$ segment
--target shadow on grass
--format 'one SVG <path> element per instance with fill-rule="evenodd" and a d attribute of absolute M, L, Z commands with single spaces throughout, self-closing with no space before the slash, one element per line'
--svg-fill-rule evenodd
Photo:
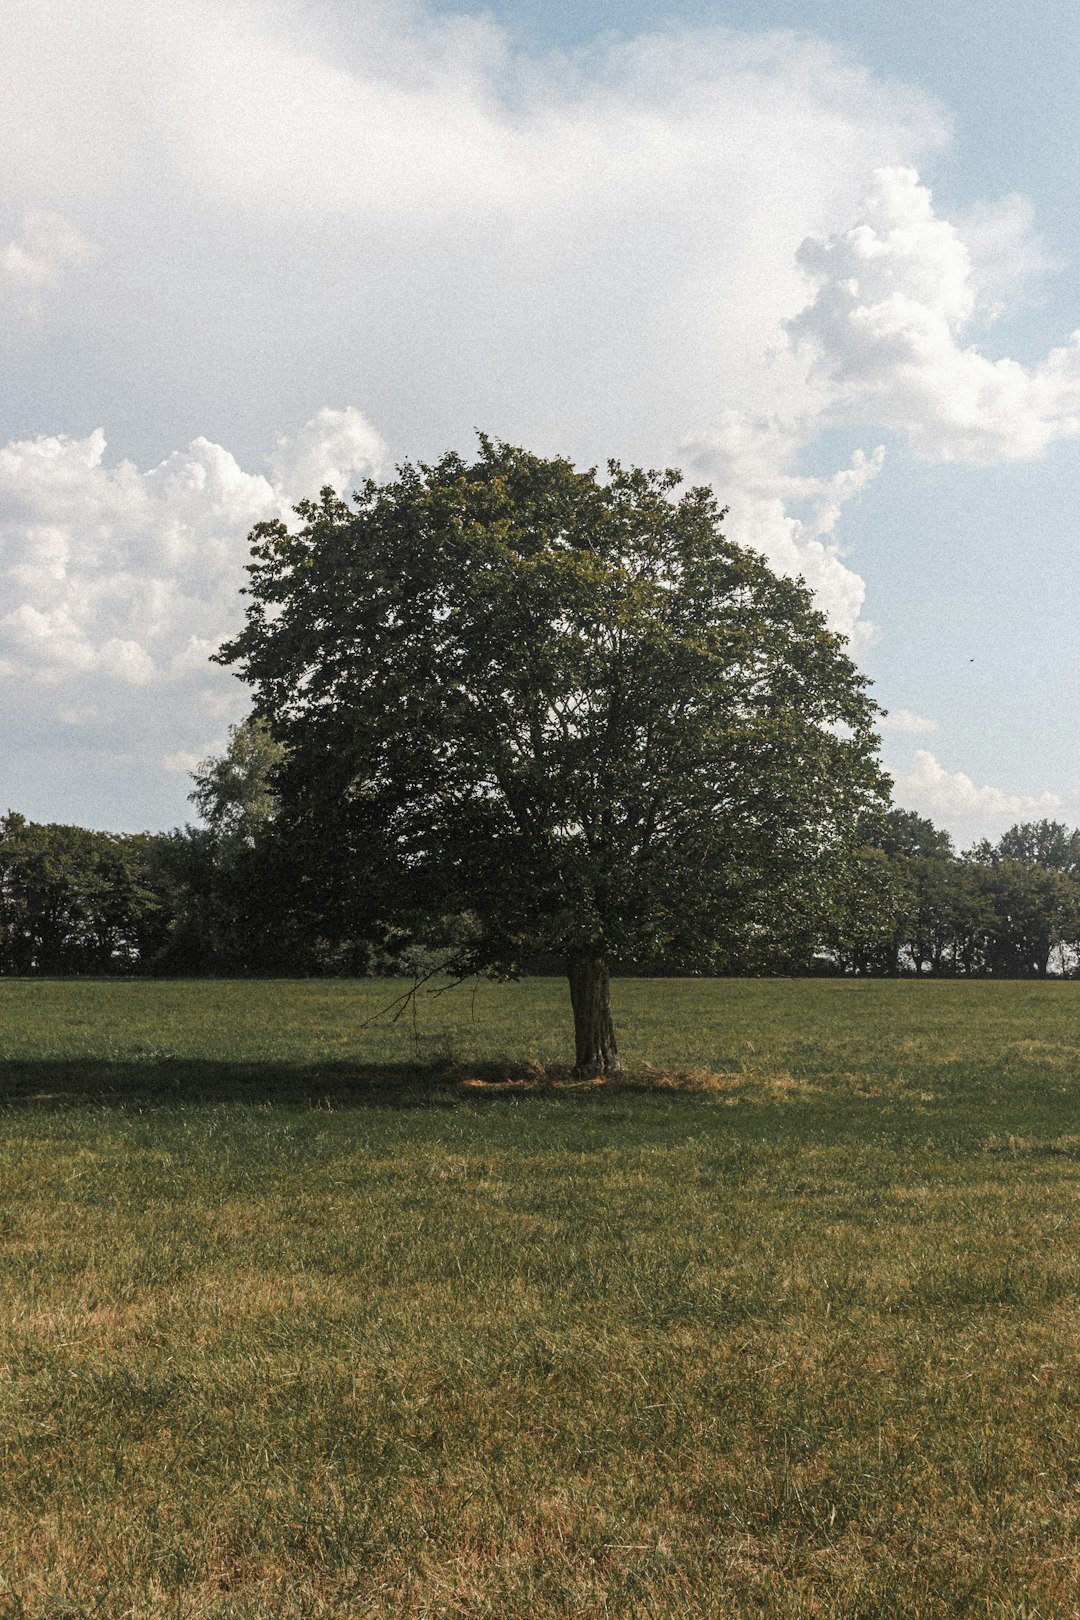
<path fill-rule="evenodd" d="M 66 1059 L 0 1062 L 0 1110 L 105 1107 L 136 1111 L 210 1104 L 276 1105 L 301 1108 L 452 1107 L 462 1102 L 503 1101 L 535 1095 L 581 1099 L 636 1093 L 693 1096 L 735 1088 L 744 1078 L 736 1075 L 713 1075 L 702 1071 L 668 1072 L 645 1069 L 601 1080 L 579 1079 L 568 1069 L 494 1062 L 466 1065 L 441 1062 L 408 1064 L 227 1062 L 152 1056 L 109 1059 Z"/>

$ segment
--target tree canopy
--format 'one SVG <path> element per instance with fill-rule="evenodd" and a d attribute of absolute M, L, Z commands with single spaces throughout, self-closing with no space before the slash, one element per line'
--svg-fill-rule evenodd
<path fill-rule="evenodd" d="M 391 484 L 368 483 L 347 505 L 330 491 L 298 508 L 299 529 L 267 522 L 254 530 L 247 625 L 218 655 L 254 687 L 255 709 L 285 753 L 273 783 L 327 925 L 408 921 L 436 911 L 460 918 L 458 964 L 512 971 L 527 947 L 558 951 L 570 974 L 579 1067 L 603 1071 L 618 1064 L 607 999 L 607 964 L 661 957 L 702 970 L 745 963 L 768 940 L 798 947 L 831 910 L 852 873 L 862 825 L 887 800 L 866 684 L 801 583 L 776 576 L 759 557 L 722 537 L 718 504 L 708 488 L 682 488 L 680 474 L 609 466 L 607 479 L 482 437 L 475 462 L 450 452 L 434 465 L 405 465 Z"/>

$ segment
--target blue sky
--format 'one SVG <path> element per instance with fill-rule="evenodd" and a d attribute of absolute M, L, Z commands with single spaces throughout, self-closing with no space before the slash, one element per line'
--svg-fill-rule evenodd
<path fill-rule="evenodd" d="M 35 817 L 131 828 L 183 821 L 190 770 L 244 710 L 244 692 L 207 655 L 238 619 L 247 529 L 305 494 L 468 441 L 476 425 L 543 451 L 681 464 L 732 505 L 727 531 L 808 580 L 891 710 L 883 745 L 901 799 L 968 840 L 1040 814 L 1080 823 L 1077 495 L 1080 466 L 1080 249 L 1075 93 L 1080 65 L 1080 13 L 1056 0 L 1025 11 L 999 3 L 884 7 L 837 0 L 670 4 L 509 0 L 482 8 L 392 0 L 9 0 L 0 25 L 0 606 L 0 800 Z"/>

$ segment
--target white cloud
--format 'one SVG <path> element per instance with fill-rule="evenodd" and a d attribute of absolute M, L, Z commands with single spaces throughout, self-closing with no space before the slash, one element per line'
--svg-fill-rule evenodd
<path fill-rule="evenodd" d="M 492 23 L 389 0 L 303 7 L 289 1 L 111 0 L 67 8 L 64 30 L 49 26 L 53 0 L 13 0 L 0 67 L 0 205 L 47 193 L 74 218 L 92 218 L 111 272 L 95 281 L 80 389 L 106 382 L 126 363 L 133 377 L 168 377 L 176 398 L 222 399 L 257 421 L 260 443 L 305 400 L 358 397 L 401 454 L 434 453 L 478 427 L 578 459 L 663 459 L 727 406 L 766 412 L 796 372 L 779 343 L 781 324 L 806 302 L 797 243 L 841 229 L 868 171 L 882 163 L 915 160 L 943 143 L 946 119 L 924 93 L 879 79 L 834 47 L 791 34 L 679 28 L 549 59 L 523 54 Z"/>
<path fill-rule="evenodd" d="M 714 483 L 731 509 L 727 527 L 731 536 L 763 553 L 775 569 L 806 578 L 833 627 L 848 636 L 855 634 L 864 597 L 863 580 L 843 562 L 834 533 L 845 503 L 865 489 L 882 470 L 885 450 L 879 446 L 870 456 L 856 450 L 849 466 L 823 478 L 796 474 L 787 470 L 808 430 L 807 423 L 784 423 L 778 417 L 762 418 L 732 410 L 722 413 L 708 430 L 684 446 L 689 471 Z M 802 518 L 791 514 L 792 505 L 805 509 Z M 865 636 L 869 626 L 857 626 Z"/>
<path fill-rule="evenodd" d="M 881 467 L 877 451 L 822 480 L 794 477 L 789 462 L 817 424 L 800 360 L 786 351 L 782 326 L 806 301 L 798 242 L 841 229 L 870 169 L 933 151 L 947 135 L 942 111 L 919 90 L 883 81 L 831 45 L 789 33 L 677 28 L 548 58 L 525 55 L 488 19 L 435 13 L 411 0 L 362 0 L 310 9 L 275 0 L 238 7 L 223 0 L 99 0 L 91 15 L 73 7 L 64 30 L 47 29 L 52 0 L 15 0 L 0 68 L 1 205 L 47 194 L 73 218 L 92 218 L 110 271 L 91 286 L 77 389 L 109 386 L 116 374 L 168 379 L 170 396 L 215 401 L 222 390 L 247 442 L 266 442 L 300 397 L 360 397 L 401 457 L 469 446 L 474 427 L 588 464 L 610 457 L 669 464 L 684 446 L 733 508 L 728 532 L 812 583 L 836 626 L 852 631 L 862 602 L 862 581 L 842 560 L 835 533 L 841 505 Z M 129 499 L 161 498 L 146 536 L 181 594 L 201 600 L 197 573 L 221 550 L 209 512 L 256 511 L 270 496 L 218 446 L 203 438 L 130 484 Z M 323 413 L 271 456 L 270 479 L 289 502 L 343 479 L 351 463 L 389 465 L 385 447 L 358 412 Z M 728 454 L 733 421 L 744 419 L 752 436 L 781 399 L 791 401 L 779 442 L 747 457 Z M 198 557 L 183 542 L 193 523 L 203 537 Z M 34 356 L 13 355 L 34 388 Z M 71 627 L 66 661 L 82 655 Z M 197 613 L 188 635 L 207 634 Z"/>
<path fill-rule="evenodd" d="M 160 130 L 174 161 L 206 191 L 244 206 L 265 205 L 302 217 L 323 214 L 430 225 L 438 221 L 522 220 L 557 208 L 604 207 L 600 227 L 646 196 L 658 204 L 673 180 L 685 186 L 721 172 L 735 184 L 736 222 L 753 186 L 768 175 L 771 194 L 794 198 L 797 177 L 809 177 L 815 196 L 832 185 L 820 159 L 845 161 L 863 143 L 924 148 L 942 137 L 944 119 L 928 98 L 910 87 L 886 84 L 830 45 L 784 32 L 752 34 L 722 28 L 674 28 L 547 59 L 514 51 L 508 36 L 484 16 L 448 15 L 393 0 L 354 0 L 338 30 L 285 4 L 266 3 L 237 10 L 205 0 L 150 1 L 144 25 L 163 92 Z M 703 212 L 715 210 L 715 200 L 702 195 Z"/>
<path fill-rule="evenodd" d="M 990 359 L 961 338 L 979 312 L 979 297 L 1003 278 L 1013 280 L 1026 259 L 1041 264 L 1015 200 L 972 226 L 972 241 L 987 253 L 991 273 L 980 282 L 970 245 L 954 225 L 935 216 L 931 194 L 911 167 L 890 167 L 877 172 L 855 225 L 826 239 L 810 238 L 799 251 L 802 264 L 820 285 L 811 304 L 787 325 L 792 337 L 816 356 L 811 377 L 826 393 L 827 415 L 837 420 L 871 422 L 905 433 L 917 453 L 928 460 L 982 463 L 1039 456 L 1058 439 L 1080 437 L 1080 332 L 1032 368 L 1008 358 Z"/>
<path fill-rule="evenodd" d="M 322 410 L 301 429 L 288 452 L 281 449 L 270 477 L 245 472 L 228 451 L 202 437 L 144 473 L 129 462 L 106 465 L 104 436 L 99 430 L 78 441 L 57 435 L 0 447 L 0 598 L 8 608 L 0 619 L 0 673 L 7 684 L 8 713 L 13 719 L 42 709 L 34 688 L 53 690 L 46 713 L 92 740 L 118 736 L 159 763 L 162 741 L 193 744 L 169 750 L 170 759 L 185 759 L 210 726 L 235 715 L 244 702 L 233 679 L 207 662 L 222 638 L 240 624 L 247 534 L 260 519 L 291 515 L 292 477 L 313 469 L 345 488 L 376 470 L 382 444 L 359 412 Z"/>
<path fill-rule="evenodd" d="M 893 709 L 878 718 L 878 729 L 883 732 L 913 734 L 932 733 L 938 731 L 938 721 L 923 717 L 907 709 Z"/>
<path fill-rule="evenodd" d="M 94 674 L 126 684 L 145 685 L 157 678 L 177 639 L 186 643 L 194 630 L 221 630 L 235 611 L 228 599 L 238 588 L 243 536 L 257 519 L 276 514 L 280 505 L 268 480 L 244 473 L 225 450 L 200 438 L 145 475 L 128 462 L 105 466 L 105 436 L 98 431 L 79 441 L 60 436 L 10 444 L 0 449 L 0 580 L 3 600 L 13 605 L 0 621 L 0 649 L 25 678 L 55 685 Z"/>
<path fill-rule="evenodd" d="M 926 816 L 957 834 L 962 841 L 999 833 L 1015 821 L 1057 817 L 1065 807 L 1065 799 L 1050 791 L 1037 795 L 1007 792 L 988 784 L 978 786 L 966 773 L 949 771 L 927 749 L 916 750 L 909 771 L 894 773 L 894 797 L 897 802 Z"/>
<path fill-rule="evenodd" d="M 270 460 L 271 476 L 276 489 L 289 504 L 316 497 L 324 486 L 330 486 L 339 494 L 348 493 L 350 478 L 358 471 L 364 475 L 378 477 L 388 469 L 389 455 L 386 443 L 356 407 L 337 410 L 323 407 L 294 438 L 281 437 Z"/>

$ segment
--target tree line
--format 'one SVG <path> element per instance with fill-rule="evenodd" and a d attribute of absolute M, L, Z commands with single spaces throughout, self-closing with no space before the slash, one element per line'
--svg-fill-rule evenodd
<path fill-rule="evenodd" d="M 262 724 L 250 721 L 231 729 L 228 751 L 195 771 L 192 795 L 202 823 L 159 833 L 120 834 L 67 825 L 36 823 L 13 811 L 0 819 L 0 972 L 7 974 L 119 974 L 219 976 L 327 971 L 329 964 L 312 944 L 302 944 L 290 926 L 286 874 L 281 868 L 273 825 L 274 801 L 267 783 L 277 752 Z"/>
<path fill-rule="evenodd" d="M 914 812 L 892 809 L 875 839 L 876 853 L 889 869 L 890 913 L 882 938 L 839 953 L 838 965 L 843 971 L 882 975 L 909 973 L 939 977 L 1041 978 L 1049 975 L 1074 976 L 1080 971 L 1080 831 L 1050 820 L 1015 824 L 995 842 L 985 839 L 958 855 L 948 834 Z"/>
<path fill-rule="evenodd" d="M 35 823 L 12 811 L 0 819 L 0 972 L 9 975 L 323 975 L 424 972 L 452 954 L 471 929 L 469 916 L 432 915 L 425 930 L 405 937 L 383 927 L 331 938 L 304 904 L 305 877 L 279 834 L 269 776 L 279 753 L 263 722 L 250 719 L 232 730 L 227 753 L 200 766 L 192 795 L 202 822 L 165 833 L 114 834 L 68 825 Z M 835 973 L 839 975 L 1028 978 L 1080 976 L 1080 831 L 1049 820 L 1014 825 L 995 842 L 984 840 L 958 854 L 948 833 L 913 812 L 894 808 L 869 832 L 860 856 L 865 878 L 861 906 L 794 950 L 789 939 L 758 937 L 740 961 L 737 951 L 719 970 L 731 973 Z M 645 973 L 695 972 L 694 962 L 660 953 L 624 965 Z M 561 971 L 561 962 L 525 941 L 518 970 Z"/>

